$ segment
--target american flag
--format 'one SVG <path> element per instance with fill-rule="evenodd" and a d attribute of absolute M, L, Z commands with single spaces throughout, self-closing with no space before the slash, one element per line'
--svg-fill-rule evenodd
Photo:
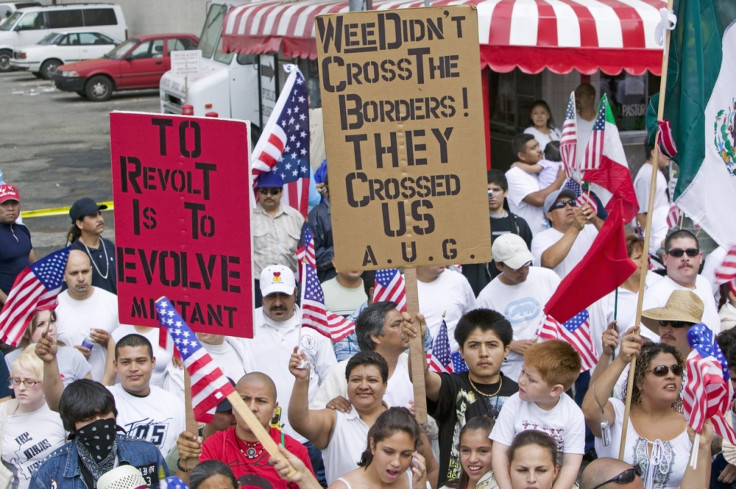
<path fill-rule="evenodd" d="M 434 338 L 433 344 L 431 350 L 427 355 L 429 369 L 434 372 L 441 373 L 443 372 L 448 373 L 453 373 L 453 364 L 450 351 L 450 346 L 446 322 L 443 318 L 439 331 L 436 338 Z"/>
<path fill-rule="evenodd" d="M 601 101 L 598 115 L 593 125 L 592 134 L 584 151 L 579 170 L 596 170 L 600 168 L 601 156 L 602 156 L 605 136 L 607 98 L 603 98 Z"/>
<path fill-rule="evenodd" d="M 667 216 L 666 221 L 668 228 L 672 228 L 677 227 L 682 215 L 682 211 L 675 203 L 669 208 Z"/>
<path fill-rule="evenodd" d="M 315 269 L 305 262 L 302 266 L 303 274 L 305 278 L 304 284 L 302 288 L 302 326 L 312 328 L 324 336 L 328 337 L 334 342 L 342 340 L 355 330 L 355 324 L 351 321 L 344 317 L 327 310 L 324 303 L 324 294 Z"/>
<path fill-rule="evenodd" d="M 569 101 L 566 112 L 565 119 L 562 130 L 559 148 L 562 160 L 568 177 L 572 175 L 576 167 L 577 139 L 576 117 L 575 96 L 574 91 L 571 92 Z"/>
<path fill-rule="evenodd" d="M 296 254 L 297 262 L 300 263 L 305 262 L 313 268 L 316 269 L 316 259 L 313 236 L 308 227 L 305 227 L 304 245 L 296 250 Z M 299 280 L 302 281 L 303 277 L 300 272 L 299 276 Z"/>
<path fill-rule="evenodd" d="M 459 351 L 455 351 L 457 352 L 453 352 L 451 356 L 453 364 L 453 372 L 458 373 L 469 371 L 467 365 L 464 361 Z"/>
<path fill-rule="evenodd" d="M 191 377 L 191 387 L 192 403 L 195 419 L 200 422 L 208 423 L 213 420 L 216 407 L 224 398 L 235 391 L 231 384 L 203 347 L 189 327 L 166 297 L 161 297 L 156 302 L 159 324 L 167 329 L 172 338 L 176 348 L 180 353 L 185 366 Z"/>
<path fill-rule="evenodd" d="M 719 266 L 715 269 L 715 280 L 716 284 L 720 284 L 728 282 L 733 293 L 736 294 L 736 246 L 732 246 L 728 251 L 725 257 Z"/>
<path fill-rule="evenodd" d="M 254 185 L 259 174 L 275 170 L 280 173 L 284 181 L 282 200 L 300 211 L 303 216 L 307 217 L 310 170 L 309 161 L 309 127 L 307 91 L 304 78 L 296 65 L 286 65 L 285 69 L 289 74 L 288 78 L 265 127 L 252 153 L 252 177 Z"/>
<path fill-rule="evenodd" d="M 176 476 L 170 476 L 163 479 L 160 484 L 160 489 L 189 489 L 189 487 L 183 480 Z"/>
<path fill-rule="evenodd" d="M 10 291 L 0 314 L 0 340 L 11 346 L 18 346 L 33 316 L 38 309 L 51 309 L 56 307 L 58 294 L 61 290 L 62 284 L 70 249 L 64 248 L 48 255 L 27 267 L 18 274 Z"/>
<path fill-rule="evenodd" d="M 397 309 L 401 312 L 407 312 L 405 285 L 404 279 L 398 269 L 385 269 L 377 271 L 375 277 L 373 302 L 391 301 L 397 303 Z"/>
<path fill-rule="evenodd" d="M 591 196 L 589 191 L 583 190 L 581 186 L 572 178 L 568 178 L 562 188 L 565 189 L 569 189 L 574 191 L 576 196 L 576 201 L 577 205 L 581 207 L 586 204 L 589 205 L 597 214 L 598 208 L 596 200 Z"/>
<path fill-rule="evenodd" d="M 595 345 L 592 339 L 589 318 L 589 313 L 586 309 L 576 315 L 561 325 L 555 318 L 548 314 L 538 333 L 538 337 L 549 339 L 558 339 L 563 340 L 571 344 L 581 357 L 582 367 L 582 371 L 586 371 L 594 367 L 598 361 L 598 356 Z"/>
<path fill-rule="evenodd" d="M 683 391 L 683 405 L 686 418 L 695 432 L 700 433 L 707 418 L 713 422 L 715 432 L 732 444 L 736 444 L 736 436 L 731 425 L 726 420 L 733 393 L 726 359 L 716 341 L 713 332 L 703 324 L 695 324 L 688 332 L 688 340 L 692 349 L 686 360 L 687 381 Z"/>

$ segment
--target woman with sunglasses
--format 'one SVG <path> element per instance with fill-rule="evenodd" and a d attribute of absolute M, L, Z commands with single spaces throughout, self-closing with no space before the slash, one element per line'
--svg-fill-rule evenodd
<path fill-rule="evenodd" d="M 643 345 L 637 326 L 625 332 L 618 355 L 591 385 L 583 401 L 582 407 L 588 426 L 596 437 L 596 451 L 600 457 L 618 457 L 624 414 L 624 402 L 617 398 L 609 396 L 617 381 L 633 357 L 637 355 L 630 413 L 623 461 L 640 468 L 646 489 L 675 489 L 680 487 L 685 473 L 692 444 L 682 409 L 680 396 L 682 384 L 684 361 L 679 351 L 673 346 L 660 343 L 648 343 Z"/>

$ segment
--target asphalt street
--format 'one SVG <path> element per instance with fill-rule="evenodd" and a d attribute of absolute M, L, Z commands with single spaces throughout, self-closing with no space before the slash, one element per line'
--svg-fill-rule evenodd
<path fill-rule="evenodd" d="M 0 168 L 4 182 L 16 185 L 20 191 L 22 211 L 68 207 L 78 198 L 87 196 L 99 201 L 113 201 L 112 190 L 110 156 L 109 112 L 117 111 L 159 112 L 158 91 L 154 90 L 115 93 L 108 102 L 90 102 L 75 93 L 58 91 L 51 82 L 39 79 L 26 72 L 0 73 Z M 56 216 L 23 218 L 30 231 L 37 256 L 41 257 L 63 246 L 71 223 L 68 213 Z M 114 240 L 114 211 L 105 211 L 106 230 L 103 236 Z"/>

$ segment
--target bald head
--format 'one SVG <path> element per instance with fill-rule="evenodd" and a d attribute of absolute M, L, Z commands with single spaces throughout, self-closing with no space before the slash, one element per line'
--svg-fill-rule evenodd
<path fill-rule="evenodd" d="M 275 384 L 269 376 L 260 372 L 252 372 L 243 376 L 236 384 L 236 391 L 241 392 L 246 384 L 256 385 L 265 387 L 267 392 L 271 396 L 271 400 L 275 401 L 277 397 L 277 392 Z"/>
<path fill-rule="evenodd" d="M 92 280 L 92 265 L 89 257 L 84 251 L 78 250 L 70 250 L 64 277 L 64 281 L 67 283 L 69 296 L 73 299 L 78 300 L 84 300 L 90 297 L 94 290 L 91 284 Z"/>
<path fill-rule="evenodd" d="M 592 489 L 615 477 L 628 469 L 632 469 L 631 465 L 617 459 L 609 458 L 599 458 L 590 463 L 583 472 L 581 478 L 580 489 Z M 601 489 L 644 489 L 643 481 L 640 476 L 636 475 L 631 483 L 621 484 L 611 482 L 601 487 Z"/>

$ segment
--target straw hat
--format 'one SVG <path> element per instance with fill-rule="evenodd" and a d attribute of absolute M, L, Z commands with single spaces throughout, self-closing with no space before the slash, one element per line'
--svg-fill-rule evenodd
<path fill-rule="evenodd" d="M 704 303 L 694 292 L 687 290 L 675 290 L 671 294 L 664 307 L 653 308 L 643 311 L 641 319 L 642 323 L 655 333 L 659 335 L 659 321 L 663 320 L 668 321 L 682 321 L 694 324 L 701 323 L 704 310 Z"/>
<path fill-rule="evenodd" d="M 98 480 L 97 485 L 97 489 L 147 489 L 149 487 L 139 470 L 135 467 L 131 465 L 121 465 L 103 474 Z"/>

